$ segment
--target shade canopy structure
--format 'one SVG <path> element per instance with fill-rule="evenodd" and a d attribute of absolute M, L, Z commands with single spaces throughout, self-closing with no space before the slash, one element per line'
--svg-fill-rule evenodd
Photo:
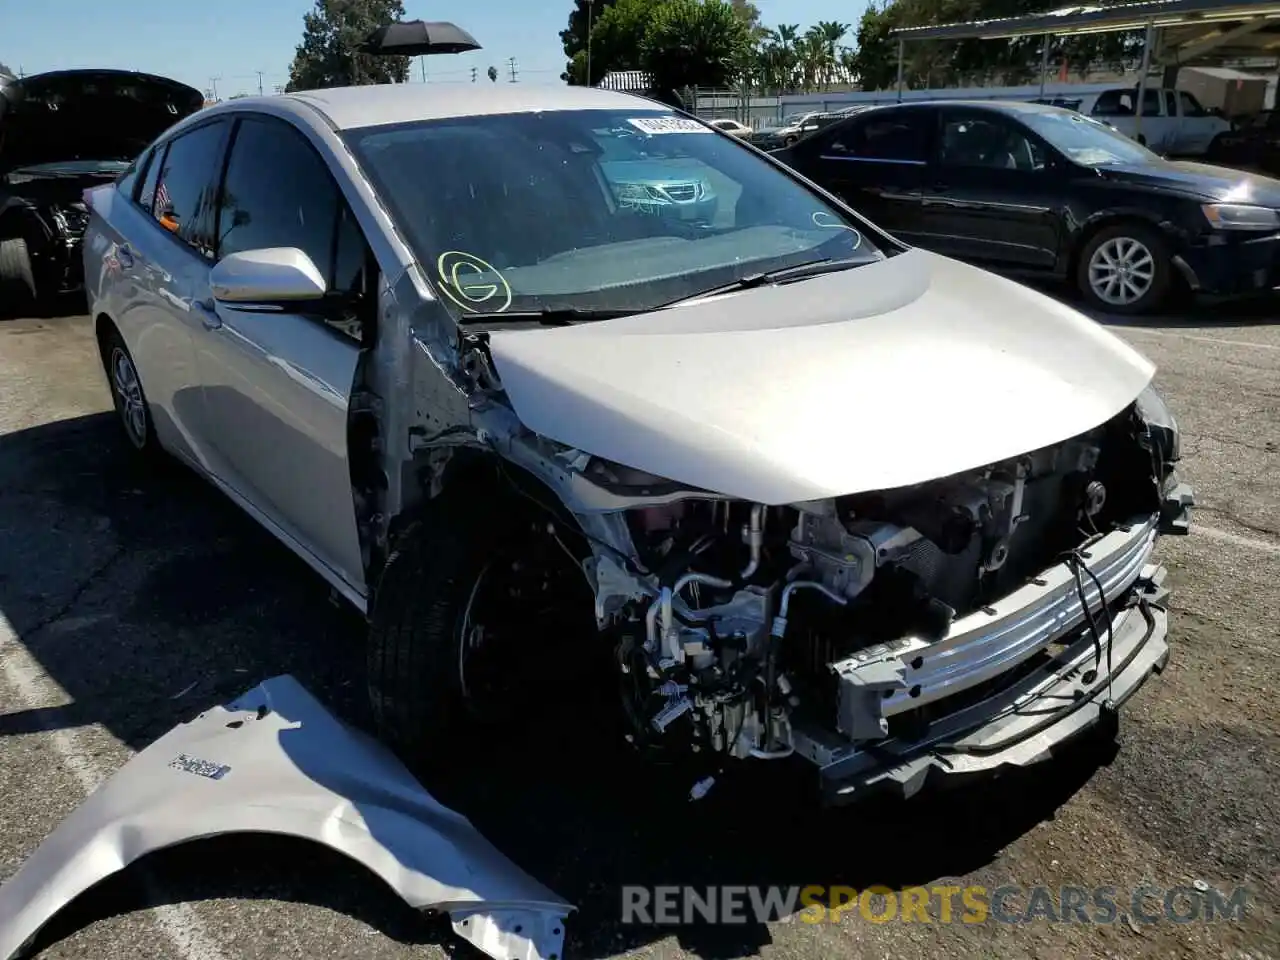
<path fill-rule="evenodd" d="M 1041 91 L 1043 96 L 1050 36 L 1072 36 L 1112 32 L 1144 31 L 1142 62 L 1138 78 L 1139 103 L 1147 84 L 1147 75 L 1153 65 L 1165 66 L 1165 84 L 1173 87 L 1179 65 L 1280 54 L 1280 0 L 1139 0 L 1125 4 L 1069 6 L 1031 15 L 929 26 L 903 27 L 890 32 L 898 42 L 898 93 L 901 100 L 906 42 L 978 39 L 991 40 L 1043 36 L 1040 76 Z M 1140 128 L 1140 114 L 1135 123 Z"/>
<path fill-rule="evenodd" d="M 890 35 L 901 41 L 984 39 L 1002 39 L 1040 35 L 1066 36 L 1151 29 L 1160 31 L 1159 62 L 1186 64 L 1211 56 L 1215 59 L 1280 55 L 1280 0 L 1144 0 L 1112 5 L 1071 6 L 1032 15 L 929 26 L 898 28 Z"/>
<path fill-rule="evenodd" d="M 454 24 L 446 22 L 428 22 L 420 20 L 399 21 L 376 28 L 357 48 L 358 52 L 378 56 L 422 56 L 440 54 L 455 54 L 481 49 L 481 45 L 467 32 Z"/>

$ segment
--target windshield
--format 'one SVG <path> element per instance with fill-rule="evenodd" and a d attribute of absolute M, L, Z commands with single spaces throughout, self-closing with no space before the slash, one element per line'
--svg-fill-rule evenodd
<path fill-rule="evenodd" d="M 671 112 L 564 111 L 456 118 L 348 131 L 345 137 L 433 280 L 462 315 L 570 309 L 641 312 L 755 275 L 821 259 L 869 262 L 882 256 L 851 219 L 731 138 Z"/>
<path fill-rule="evenodd" d="M 1159 161 L 1160 157 L 1132 139 L 1100 122 L 1080 114 L 1054 111 L 1028 111 L 1021 115 L 1021 119 L 1047 141 L 1074 162 L 1088 166 L 1140 163 Z"/>

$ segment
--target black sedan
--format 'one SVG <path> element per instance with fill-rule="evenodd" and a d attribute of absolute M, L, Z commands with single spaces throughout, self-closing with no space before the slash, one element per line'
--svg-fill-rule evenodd
<path fill-rule="evenodd" d="M 1280 285 L 1280 181 L 1203 164 L 1168 161 L 1102 123 L 1072 111 L 1031 103 L 947 101 L 896 105 L 866 110 L 773 155 L 824 187 L 905 242 L 1002 271 L 1065 280 L 1074 284 L 1093 306 L 1114 313 L 1138 314 L 1158 308 L 1177 283 L 1206 294 L 1235 295 L 1271 291 Z"/>
<path fill-rule="evenodd" d="M 1206 154 L 1206 159 L 1215 164 L 1222 164 L 1274 176 L 1280 176 L 1280 110 L 1264 110 L 1243 119 L 1234 130 L 1218 135 L 1211 143 Z"/>

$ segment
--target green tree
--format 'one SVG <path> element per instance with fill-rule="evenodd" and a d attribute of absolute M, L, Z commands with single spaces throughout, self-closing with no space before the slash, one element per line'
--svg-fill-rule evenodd
<path fill-rule="evenodd" d="M 735 14 L 746 26 L 753 46 L 758 45 L 770 32 L 761 23 L 761 14 L 757 5 L 749 0 L 728 0 Z"/>
<path fill-rule="evenodd" d="M 498 72 L 496 66 L 488 66 L 487 75 L 491 82 L 496 82 L 498 78 Z"/>
<path fill-rule="evenodd" d="M 655 9 L 663 0 L 616 0 L 595 20 L 591 34 L 591 78 L 586 78 L 586 52 L 581 50 L 574 60 L 574 74 L 578 81 L 595 85 L 609 71 L 642 69 L 642 64 L 640 51 Z"/>
<path fill-rule="evenodd" d="M 314 10 L 304 15 L 303 35 L 290 68 L 290 79 L 285 90 L 292 91 L 371 83 L 406 82 L 409 71 L 409 58 L 401 56 L 373 56 L 355 53 L 356 47 L 376 28 L 403 18 L 405 9 L 401 0 L 316 0 Z"/>
<path fill-rule="evenodd" d="M 570 13 L 567 28 L 560 33 L 560 37 L 567 62 L 565 71 L 560 78 L 568 83 L 582 85 L 585 81 L 585 70 L 580 67 L 575 70 L 575 57 L 581 52 L 584 56 L 584 64 L 588 37 L 588 21 L 593 24 L 614 4 L 616 0 L 574 0 L 574 6 Z M 591 56 L 594 61 L 594 48 Z"/>
<path fill-rule="evenodd" d="M 641 47 L 641 65 L 653 78 L 655 89 L 660 96 L 666 97 L 694 86 L 723 86 L 750 40 L 748 26 L 736 15 L 728 0 L 663 0 L 653 10 Z"/>

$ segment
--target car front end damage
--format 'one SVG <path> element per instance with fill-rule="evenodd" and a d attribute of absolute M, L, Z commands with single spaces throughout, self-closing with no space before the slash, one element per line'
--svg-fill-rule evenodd
<path fill-rule="evenodd" d="M 1150 561 L 1158 534 L 1185 531 L 1191 496 L 1164 458 L 1159 426 L 1145 422 L 1136 406 L 1093 432 L 1006 462 L 913 488 L 778 507 L 694 497 L 631 507 L 608 549 L 602 522 L 594 560 L 598 621 L 614 641 L 634 741 L 669 750 L 765 760 L 797 755 L 817 765 L 826 799 L 841 803 L 884 788 L 909 797 L 930 778 L 955 777 L 1040 761 L 1085 728 L 1113 717 L 1118 706 L 1167 660 L 1164 570 Z M 588 462 L 583 473 L 634 489 L 650 481 L 610 465 Z"/>
<path fill-rule="evenodd" d="M 456 390 L 416 390 L 416 409 L 437 411 L 429 424 L 402 411 L 414 451 L 412 471 L 437 493 L 462 450 L 501 458 L 502 472 L 547 508 L 546 530 L 579 562 L 594 594 L 596 627 L 613 650 L 630 740 L 641 748 L 706 758 L 710 770 L 727 760 L 807 759 L 816 767 L 826 800 L 840 804 L 883 789 L 908 797 L 932 779 L 950 780 L 1041 761 L 1089 727 L 1111 724 L 1124 701 L 1167 661 L 1164 571 L 1152 558 L 1159 535 L 1186 533 L 1194 497 L 1177 474 L 1178 426 L 1150 382 L 1151 367 L 1092 324 L 1084 334 L 1101 338 L 1087 389 L 1106 391 L 1114 413 L 1066 438 L 922 482 L 779 503 L 777 496 L 743 496 L 672 480 L 550 437 L 541 412 L 575 424 L 560 394 L 539 413 L 531 403 L 519 356 L 546 333 L 465 333 Z M 580 416 L 597 422 L 600 446 L 608 446 L 610 414 L 628 405 L 614 383 Z M 418 336 L 416 358 L 437 372 L 447 342 Z M 912 443 L 946 446 L 939 434 L 904 436 L 893 456 L 908 460 Z M 763 459 L 741 489 L 768 493 Z M 1090 406 L 1083 399 L 1062 424 L 1087 422 Z M 606 341 L 583 332 L 603 370 Z M 972 270 L 922 254 L 929 270 Z M 694 332 L 701 320 L 692 312 L 669 323 Z M 822 424 L 794 422 L 792 430 L 822 436 Z M 700 446 L 708 460 L 718 455 L 714 434 Z M 628 359 L 641 366 L 636 339 L 627 343 Z M 642 413 L 627 412 L 642 438 Z M 794 328 L 800 340 L 820 324 Z M 917 346 L 915 363 L 929 363 L 927 352 Z M 575 385 L 575 403 L 593 387 Z M 471 425 L 441 426 L 464 415 Z M 1035 334 L 1012 332 L 1029 344 Z"/>

